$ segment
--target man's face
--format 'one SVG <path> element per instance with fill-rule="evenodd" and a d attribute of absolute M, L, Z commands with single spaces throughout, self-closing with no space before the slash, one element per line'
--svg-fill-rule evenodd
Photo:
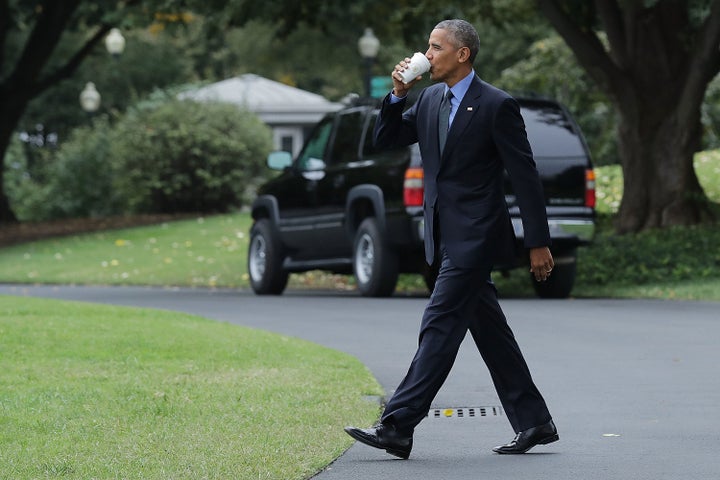
<path fill-rule="evenodd" d="M 430 75 L 431 80 L 439 82 L 445 82 L 457 76 L 458 68 L 461 65 L 458 61 L 458 56 L 459 50 L 455 45 L 451 43 L 446 29 L 434 29 L 430 35 L 428 43 L 429 46 L 426 55 L 431 64 Z"/>

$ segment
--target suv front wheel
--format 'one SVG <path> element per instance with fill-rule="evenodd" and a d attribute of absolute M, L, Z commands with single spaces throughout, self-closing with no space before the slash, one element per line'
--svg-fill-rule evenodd
<path fill-rule="evenodd" d="M 251 286 L 255 293 L 261 295 L 280 295 L 287 285 L 289 273 L 282 268 L 283 260 L 279 241 L 273 231 L 269 221 L 265 219 L 258 219 L 251 229 L 250 244 L 248 251 L 248 272 Z"/>
<path fill-rule="evenodd" d="M 389 248 L 383 238 L 375 218 L 366 218 L 360 225 L 355 237 L 353 249 L 353 269 L 359 291 L 363 296 L 374 297 L 384 297 L 392 295 L 395 289 L 398 278 L 399 263 L 397 254 Z"/>

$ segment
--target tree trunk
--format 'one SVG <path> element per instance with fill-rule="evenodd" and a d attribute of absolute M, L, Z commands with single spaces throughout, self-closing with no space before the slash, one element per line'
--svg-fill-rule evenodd
<path fill-rule="evenodd" d="M 713 217 L 707 198 L 696 176 L 693 160 L 701 140 L 700 115 L 699 107 L 694 113 L 694 119 L 684 118 L 677 107 L 667 107 L 667 114 L 658 113 L 658 105 L 646 105 L 632 112 L 627 109 L 622 113 L 619 128 L 619 145 L 624 177 L 624 194 L 615 225 L 619 233 L 633 232 L 650 228 L 660 228 L 672 226 L 696 224 Z M 637 111 L 652 112 L 649 119 L 637 118 Z"/>
<path fill-rule="evenodd" d="M 624 194 L 615 226 L 620 233 L 640 231 L 644 229 L 696 224 L 713 218 L 710 206 L 694 171 L 693 159 L 695 151 L 699 150 L 701 137 L 700 109 L 707 85 L 720 70 L 720 0 L 709 2 L 700 24 L 696 17 L 700 7 L 686 2 L 663 0 L 653 2 L 609 0 L 596 0 L 592 3 L 567 0 L 536 0 L 540 8 L 577 57 L 578 61 L 612 101 L 620 115 L 618 132 L 624 179 Z M 605 44 L 595 32 L 597 21 L 605 33 Z"/>
<path fill-rule="evenodd" d="M 4 184 L 5 162 L 5 156 L 9 147 L 15 125 L 20 117 L 9 108 L 9 102 L 5 95 L 0 92 L 0 226 L 6 224 L 17 223 L 18 220 L 11 208 L 9 200 L 5 192 Z"/>
<path fill-rule="evenodd" d="M 4 188 L 0 190 L 0 227 L 3 225 L 17 223 L 18 219 L 11 209 L 8 197 L 5 193 Z M 0 169 L 0 182 L 4 181 L 4 169 Z"/>
<path fill-rule="evenodd" d="M 75 54 L 69 58 L 65 64 L 45 76 L 41 75 L 69 22 L 82 0 L 68 0 L 60 1 L 44 0 L 35 6 L 35 23 L 19 56 L 14 66 L 3 65 L 8 60 L 2 56 L 2 48 L 0 48 L 0 69 L 3 73 L 0 84 L 0 224 L 17 223 L 17 217 L 12 211 L 4 187 L 4 158 L 9 146 L 12 135 L 29 101 L 50 86 L 71 75 L 91 50 L 110 29 L 110 24 L 102 24 Z M 0 46 L 8 33 L 8 25 L 3 25 L 0 21 Z M 137 3 L 137 0 L 124 1 L 124 7 Z M 7 14 L 7 4 L 3 10 Z"/>

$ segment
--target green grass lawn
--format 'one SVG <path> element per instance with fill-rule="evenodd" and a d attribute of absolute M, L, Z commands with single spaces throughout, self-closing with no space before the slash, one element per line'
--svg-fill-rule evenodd
<path fill-rule="evenodd" d="M 620 165 L 596 167 L 597 209 L 598 214 L 613 214 L 617 212 L 623 195 L 623 183 L 622 170 Z M 703 151 L 695 155 L 694 166 L 700 183 L 710 200 L 720 204 L 720 150 Z"/>
<path fill-rule="evenodd" d="M 377 419 L 378 405 L 366 400 L 367 395 L 380 395 L 382 391 L 365 367 L 353 357 L 304 341 L 177 313 L 0 296 L 0 477 L 11 479 L 67 478 L 71 479 L 112 478 L 144 479 L 255 478 L 286 480 L 306 478 L 338 457 L 353 441 L 341 430 L 346 424 L 370 424 Z"/>
<path fill-rule="evenodd" d="M 710 199 L 716 202 L 720 202 L 720 150 L 699 152 L 695 157 L 695 169 L 701 185 Z"/>
<path fill-rule="evenodd" d="M 0 280 L 5 282 L 116 285 L 176 285 L 206 287 L 222 286 L 231 288 L 248 285 L 246 266 L 250 218 L 246 213 L 193 219 L 143 227 L 93 233 L 33 242 L 0 249 Z"/>

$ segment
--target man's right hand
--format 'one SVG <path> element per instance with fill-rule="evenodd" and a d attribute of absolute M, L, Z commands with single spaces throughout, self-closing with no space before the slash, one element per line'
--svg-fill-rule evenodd
<path fill-rule="evenodd" d="M 408 57 L 398 63 L 395 67 L 391 75 L 393 83 L 393 93 L 396 97 L 401 98 L 405 97 L 414 84 L 418 82 L 423 77 L 419 76 L 408 84 L 403 83 L 400 73 L 406 69 L 411 59 Z"/>

